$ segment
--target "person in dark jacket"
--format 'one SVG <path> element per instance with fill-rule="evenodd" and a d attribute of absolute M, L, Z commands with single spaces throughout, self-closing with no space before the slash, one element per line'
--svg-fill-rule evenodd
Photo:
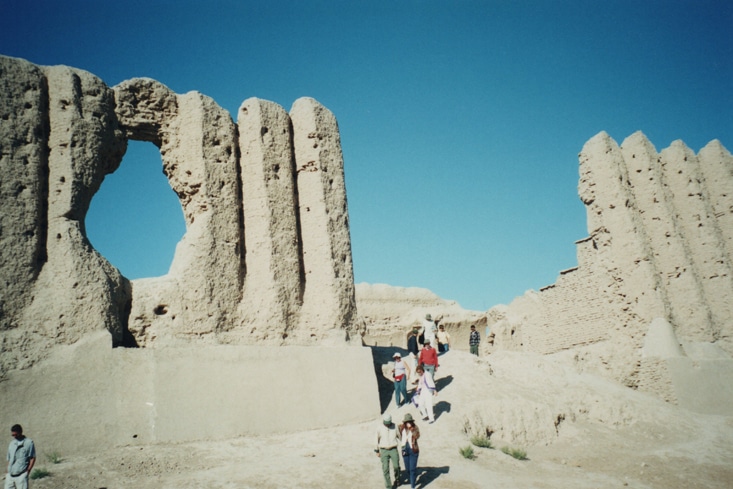
<path fill-rule="evenodd" d="M 480 333 L 476 330 L 475 325 L 472 325 L 470 334 L 469 341 L 470 353 L 479 356 Z"/>

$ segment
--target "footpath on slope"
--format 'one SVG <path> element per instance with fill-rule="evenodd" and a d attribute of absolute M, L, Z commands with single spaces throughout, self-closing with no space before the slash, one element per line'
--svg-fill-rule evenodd
<path fill-rule="evenodd" d="M 441 356 L 436 382 L 440 390 L 435 403 L 436 423 L 423 422 L 414 406 L 395 407 L 392 382 L 380 373 L 395 351 L 406 352 L 394 347 L 372 348 L 380 388 L 382 412 L 390 412 L 397 421 L 409 411 L 421 427 L 418 487 L 433 489 L 608 489 L 729 489 L 733 480 L 733 418 L 716 416 L 690 417 L 679 409 L 627 389 L 615 397 L 623 397 L 611 408 L 637 414 L 638 420 L 628 426 L 607 426 L 599 423 L 565 422 L 556 440 L 544 446 L 525 447 L 530 460 L 518 461 L 499 450 L 505 444 L 497 439 L 495 449 L 476 448 L 475 460 L 464 459 L 458 451 L 471 443 L 464 430 L 470 417 L 498 397 L 518 408 L 536 400 L 530 394 L 544 400 L 549 392 L 561 397 L 568 395 L 575 379 L 554 374 L 552 359 L 513 353 L 477 358 L 463 351 L 453 351 Z M 284 489 L 355 489 L 384 487 L 380 461 L 374 454 L 375 432 L 382 418 L 377 412 L 373 421 L 304 432 L 232 438 L 227 440 L 156 444 L 115 448 L 101 447 L 94 453 L 66 458 L 62 452 L 60 464 L 49 464 L 47 457 L 54 447 L 38 446 L 38 466 L 50 470 L 51 476 L 31 482 L 34 489 L 125 489 L 131 487 L 146 489 Z M 331 365 L 308 365 L 312 371 L 327 372 Z M 282 402 L 298 402 L 282 392 Z M 349 396 L 350 392 L 333 392 L 332 396 Z M 353 389 L 363 388 L 355 382 Z"/>

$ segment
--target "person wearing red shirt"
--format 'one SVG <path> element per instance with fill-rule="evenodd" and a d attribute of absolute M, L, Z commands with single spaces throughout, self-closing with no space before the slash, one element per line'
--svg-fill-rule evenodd
<path fill-rule="evenodd" d="M 419 364 L 422 364 L 424 367 L 426 372 L 429 372 L 432 379 L 434 380 L 436 370 L 438 366 L 438 361 L 437 350 L 431 346 L 431 342 L 426 339 L 424 344 L 424 348 L 420 351 L 419 360 Z"/>

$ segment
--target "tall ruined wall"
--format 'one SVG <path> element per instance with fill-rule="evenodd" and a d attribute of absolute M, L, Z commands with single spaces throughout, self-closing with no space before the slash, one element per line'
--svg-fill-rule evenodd
<path fill-rule="evenodd" d="M 210 99 L 196 92 L 178 96 L 156 80 L 134 79 L 122 83 L 114 88 L 117 105 L 116 115 L 129 138 L 149 141 L 159 147 L 165 174 L 181 203 L 187 230 L 179 243 L 169 272 L 164 278 L 133 281 L 133 295 L 130 328 L 139 343 L 160 342 L 210 336 L 230 327 L 237 321 L 236 308 L 241 296 L 241 288 L 244 271 L 242 265 L 242 232 L 237 150 L 237 130 L 230 116 Z"/>
<path fill-rule="evenodd" d="M 2 182 L 0 186 L 2 258 L 0 264 L 0 326 L 3 335 L 0 350 L 0 376 L 9 369 L 27 367 L 57 343 L 73 343 L 89 332 L 107 329 L 118 346 L 124 341 L 127 307 L 130 296 L 130 283 L 90 245 L 85 234 L 84 219 L 93 195 L 98 189 L 105 175 L 118 167 L 126 147 L 126 141 L 115 117 L 113 92 L 101 80 L 84 71 L 66 67 L 38 67 L 22 60 L 0 57 L 0 165 Z"/>
<path fill-rule="evenodd" d="M 249 344 L 253 343 L 288 344 L 341 343 L 357 335 L 349 228 L 340 142 L 336 117 L 314 99 L 297 100 L 290 115 L 274 103 L 249 98 L 240 109 L 238 124 L 211 99 L 196 92 L 179 95 L 152 79 L 131 79 L 111 89 L 88 72 L 66 67 L 39 67 L 20 59 L 0 57 L 0 203 L 3 211 L 0 215 L 0 328 L 3 332 L 0 373 L 32 364 L 56 343 L 74 343 L 88 331 L 108 329 L 115 345 L 161 346 L 200 341 L 211 343 Z M 106 174 L 114 172 L 121 163 L 129 139 L 149 142 L 159 147 L 164 172 L 180 201 L 187 231 L 179 243 L 168 275 L 129 281 L 88 243 L 84 226 L 85 215 Z"/>
<path fill-rule="evenodd" d="M 658 358 L 645 357 L 642 347 L 653 320 L 662 319 L 668 322 L 677 341 L 689 345 L 690 352 L 699 350 L 693 344 L 707 344 L 733 355 L 733 274 L 731 248 L 733 225 L 733 157 L 718 141 L 712 141 L 696 155 L 679 140 L 659 154 L 642 133 L 636 132 L 619 145 L 603 132 L 587 142 L 579 156 L 580 170 L 579 194 L 587 210 L 589 237 L 577 242 L 578 267 L 563 272 L 556 283 L 515 301 L 494 325 L 495 347 L 549 353 L 572 351 L 579 366 L 597 368 L 627 385 L 653 391 L 670 400 L 666 367 Z"/>
<path fill-rule="evenodd" d="M 247 255 L 245 293 L 239 309 L 245 322 L 282 325 L 276 332 L 283 338 L 294 327 L 303 298 L 302 250 L 299 227 L 292 125 L 287 112 L 277 104 L 252 98 L 244 101 L 239 109 L 238 118 L 240 137 L 242 196 L 244 222 L 246 227 L 245 246 Z M 255 329 L 252 334 L 263 339 L 274 331 Z"/>
<path fill-rule="evenodd" d="M 294 134 L 295 162 L 297 170 L 297 183 L 301 229 L 304 282 L 304 301 L 299 326 L 306 335 L 317 336 L 320 325 L 355 321 L 356 311 L 351 248 L 341 146 L 337 123 L 332 113 L 313 99 L 301 98 L 294 103 L 291 112 Z"/>

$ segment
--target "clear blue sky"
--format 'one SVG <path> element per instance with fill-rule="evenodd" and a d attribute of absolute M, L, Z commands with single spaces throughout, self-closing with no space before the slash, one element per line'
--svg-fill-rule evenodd
<path fill-rule="evenodd" d="M 356 281 L 424 287 L 467 308 L 483 310 L 554 282 L 559 271 L 576 265 L 574 241 L 587 236 L 585 211 L 577 196 L 578 154 L 586 141 L 603 129 L 619 142 L 641 129 L 659 150 L 682 138 L 695 152 L 714 138 L 733 150 L 733 2 L 728 0 L 540 1 L 393 0 L 389 1 L 162 1 L 0 0 L 0 54 L 24 58 L 39 65 L 65 64 L 92 72 L 111 86 L 132 77 L 151 77 L 179 93 L 196 90 L 213 98 L 235 117 L 241 101 L 253 96 L 280 103 L 287 111 L 299 96 L 313 96 L 335 113 L 341 129 Z M 91 243 L 129 278 L 165 275 L 184 227 L 180 205 L 162 173 L 159 153 L 152 144 L 132 143 L 117 173 L 108 176 L 92 203 L 86 224 Z"/>

